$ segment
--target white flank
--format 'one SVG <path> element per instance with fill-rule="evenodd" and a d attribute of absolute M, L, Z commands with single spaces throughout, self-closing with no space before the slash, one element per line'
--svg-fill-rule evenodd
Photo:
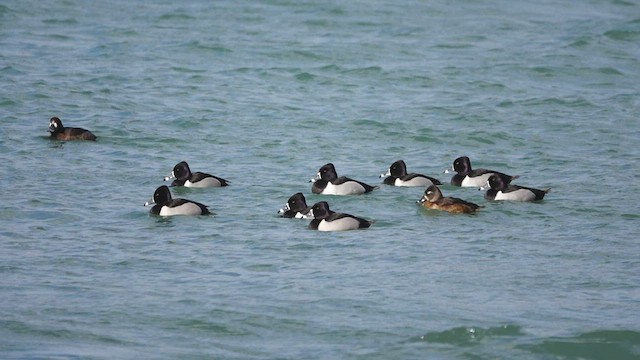
<path fill-rule="evenodd" d="M 489 173 L 481 175 L 471 178 L 472 177 L 466 176 L 461 183 L 461 187 L 474 187 L 478 188 L 483 186 L 487 183 L 488 179 L 493 173 Z"/>
<path fill-rule="evenodd" d="M 207 177 L 193 184 L 190 180 L 185 181 L 184 185 L 185 187 L 196 188 L 218 187 L 220 187 L 221 183 L 216 179 L 212 177 Z"/>
<path fill-rule="evenodd" d="M 504 193 L 501 191 L 497 192 L 495 200 L 502 200 L 523 201 L 531 201 L 535 200 L 535 194 L 528 190 L 524 189 L 520 189 L 515 191 Z"/>
<path fill-rule="evenodd" d="M 159 215 L 162 216 L 188 215 L 201 215 L 202 211 L 200 207 L 193 203 L 186 203 L 176 207 L 171 207 L 163 206 L 160 211 Z"/>
<path fill-rule="evenodd" d="M 333 185 L 330 181 L 322 192 L 322 194 L 331 195 L 346 195 L 361 194 L 365 192 L 365 187 L 354 181 L 350 181 L 339 185 Z"/>
<path fill-rule="evenodd" d="M 342 231 L 358 229 L 359 227 L 359 222 L 355 219 L 350 217 L 347 217 L 329 222 L 323 220 L 319 223 L 318 228 L 319 231 Z"/>
<path fill-rule="evenodd" d="M 406 187 L 410 187 L 429 186 L 434 184 L 427 178 L 423 177 L 416 177 L 408 181 L 404 181 L 400 179 L 396 179 L 395 182 L 395 186 Z"/>

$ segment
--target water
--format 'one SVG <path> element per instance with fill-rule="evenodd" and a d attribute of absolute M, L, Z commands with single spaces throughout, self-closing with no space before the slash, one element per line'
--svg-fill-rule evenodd
<path fill-rule="evenodd" d="M 578 5 L 559 1 L 357 2 L 240 1 L 70 2 L 9 1 L 0 6 L 0 147 L 2 202 L 0 221 L 0 355 L 4 359 L 132 358 L 309 358 L 632 359 L 640 357 L 639 222 L 639 184 L 637 178 L 640 96 L 640 4 L 633 1 L 591 1 Z M 424 189 L 383 187 L 366 196 L 330 197 L 311 194 L 309 180 L 327 161 L 335 163 L 338 173 L 374 184 L 393 161 L 404 158 L 409 170 L 449 180 L 441 171 L 460 155 L 469 155 L 474 165 L 519 175 L 518 184 L 553 190 L 542 203 L 486 203 L 480 191 L 443 186 L 443 193 L 485 205 L 476 216 L 455 216 L 422 210 L 415 205 Z M 156 219 L 142 206 L 176 163 L 186 159 L 194 169 L 230 179 L 232 186 L 221 189 L 173 189 L 174 195 L 209 204 L 215 216 Z M 279 219 L 275 212 L 298 190 L 311 202 L 328 200 L 332 208 L 376 221 L 369 230 L 328 234 L 306 230 L 306 221 Z M 48 120 L 58 115 L 65 125 L 89 128 L 99 137 L 97 143 L 48 141 Z"/>

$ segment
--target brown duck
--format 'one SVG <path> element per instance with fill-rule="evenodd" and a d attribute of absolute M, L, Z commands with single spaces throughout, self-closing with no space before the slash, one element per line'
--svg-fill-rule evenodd
<path fill-rule="evenodd" d="M 458 198 L 450 197 L 444 197 L 439 188 L 435 185 L 431 185 L 426 190 L 422 198 L 418 202 L 420 205 L 430 209 L 445 211 L 456 214 L 463 213 L 473 213 L 481 206 Z"/>
<path fill-rule="evenodd" d="M 66 141 L 69 140 L 96 140 L 96 136 L 88 130 L 82 128 L 68 127 L 64 127 L 61 121 L 58 117 L 53 117 L 50 119 L 49 132 L 51 133 L 50 137 L 53 139 Z"/>

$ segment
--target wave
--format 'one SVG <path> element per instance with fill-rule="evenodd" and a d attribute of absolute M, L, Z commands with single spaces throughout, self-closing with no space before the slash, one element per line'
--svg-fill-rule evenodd
<path fill-rule="evenodd" d="M 522 345 L 518 347 L 537 354 L 553 355 L 568 359 L 618 359 L 616 360 L 636 359 L 640 358 L 640 332 L 628 330 L 597 330 L 569 337 L 554 337 L 542 340 L 537 343 L 529 345 Z"/>
<path fill-rule="evenodd" d="M 521 354 L 515 357 L 521 357 L 575 359 L 605 360 L 610 359 L 624 360 L 638 359 L 640 355 L 640 332 L 633 330 L 618 330 L 606 329 L 590 331 L 564 337 L 557 336 L 540 338 L 526 333 L 519 325 L 504 325 L 500 326 L 485 328 L 473 326 L 463 327 L 456 327 L 442 331 L 429 332 L 423 335 L 411 339 L 410 342 L 423 342 L 443 345 L 446 347 L 439 350 L 449 353 L 458 351 L 462 354 L 494 352 L 497 347 L 512 354 Z"/>
<path fill-rule="evenodd" d="M 511 337 L 525 335 L 522 331 L 521 327 L 513 325 L 505 325 L 502 326 L 487 328 L 486 329 L 474 326 L 468 327 L 459 327 L 437 332 L 430 332 L 412 340 L 434 343 L 449 344 L 459 346 L 471 346 L 476 343 L 482 342 L 489 338 L 498 337 L 511 336 Z"/>

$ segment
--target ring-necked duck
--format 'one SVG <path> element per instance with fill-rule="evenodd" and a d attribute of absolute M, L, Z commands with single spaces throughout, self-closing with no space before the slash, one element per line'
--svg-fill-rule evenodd
<path fill-rule="evenodd" d="M 338 213 L 331 211 L 327 202 L 323 201 L 313 205 L 307 214 L 307 216 L 313 217 L 313 219 L 308 226 L 309 229 L 323 231 L 342 231 L 366 228 L 370 227 L 371 222 L 367 220 L 348 214 L 342 213 Z"/>
<path fill-rule="evenodd" d="M 436 210 L 446 211 L 452 213 L 473 213 L 481 206 L 458 198 L 450 197 L 444 197 L 439 188 L 435 185 L 431 185 L 426 190 L 422 198 L 416 202 L 424 207 Z"/>
<path fill-rule="evenodd" d="M 51 117 L 49 126 L 50 138 L 63 141 L 72 140 L 89 140 L 96 141 L 96 136 L 88 130 L 82 128 L 70 127 L 64 127 L 61 121 L 58 117 Z"/>
<path fill-rule="evenodd" d="M 164 185 L 157 188 L 154 193 L 152 200 L 144 204 L 146 206 L 154 205 L 150 211 L 151 214 L 163 216 L 186 215 L 207 215 L 211 213 L 207 208 L 207 206 L 200 203 L 184 199 L 177 198 L 173 200 L 170 191 L 167 186 Z"/>
<path fill-rule="evenodd" d="M 406 165 L 403 160 L 398 160 L 391 165 L 387 173 L 380 175 L 380 177 L 386 177 L 383 181 L 383 183 L 388 185 L 410 187 L 436 185 L 441 185 L 441 182 L 435 178 L 420 174 L 414 173 L 407 173 Z"/>
<path fill-rule="evenodd" d="M 298 192 L 290 197 L 287 202 L 284 206 L 284 208 L 280 209 L 278 213 L 283 217 L 288 218 L 306 218 L 306 212 L 308 211 L 308 207 L 306 203 L 306 199 L 302 193 Z"/>
<path fill-rule="evenodd" d="M 494 174 L 498 174 L 502 176 L 510 182 L 512 180 L 518 178 L 518 176 L 512 176 L 492 170 L 482 169 L 472 169 L 470 159 L 466 156 L 462 156 L 454 160 L 452 168 L 457 174 L 454 175 L 451 180 L 451 185 L 465 187 L 480 187 L 485 185 L 490 175 Z M 449 168 L 444 173 L 450 173 Z"/>
<path fill-rule="evenodd" d="M 487 192 L 485 194 L 485 199 L 498 201 L 501 200 L 528 201 L 537 201 L 542 200 L 547 193 L 550 192 L 550 189 L 541 190 L 512 184 L 510 184 L 499 175 L 494 174 L 490 176 L 484 187 L 480 188 L 480 190 L 484 190 L 488 188 Z"/>
<path fill-rule="evenodd" d="M 367 193 L 379 187 L 375 186 L 372 186 L 365 183 L 342 176 L 338 177 L 334 166 L 331 162 L 321 167 L 315 177 L 310 181 L 313 182 L 312 188 L 312 192 L 316 194 L 335 195 L 350 195 Z"/>
<path fill-rule="evenodd" d="M 164 181 L 175 179 L 170 186 L 182 186 L 196 188 L 219 187 L 227 186 L 229 185 L 228 181 L 222 178 L 205 173 L 199 172 L 192 173 L 186 161 L 182 161 L 174 166 L 172 173 L 168 176 L 164 178 Z"/>

